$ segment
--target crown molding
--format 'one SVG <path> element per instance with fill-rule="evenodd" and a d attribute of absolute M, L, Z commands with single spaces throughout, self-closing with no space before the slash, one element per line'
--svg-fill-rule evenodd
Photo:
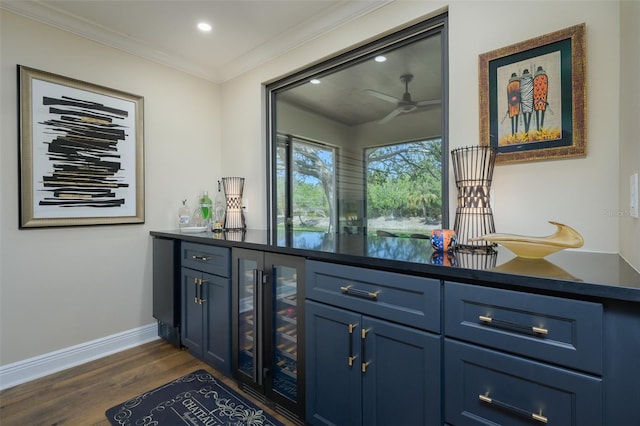
<path fill-rule="evenodd" d="M 396 0 L 379 0 L 373 1 L 340 2 L 320 15 L 299 23 L 277 37 L 269 40 L 230 63 L 219 68 L 219 75 L 221 82 L 227 81 L 302 45 L 332 31 L 337 28 L 368 14 Z"/>
<path fill-rule="evenodd" d="M 358 1 L 338 2 L 322 14 L 297 24 L 277 36 L 244 53 L 234 60 L 216 69 L 211 69 L 185 57 L 160 51 L 144 42 L 136 39 L 127 34 L 121 33 L 56 8 L 55 2 L 33 1 L 0 1 L 0 8 L 91 40 L 137 56 L 219 84 L 238 76 L 260 65 L 362 16 L 370 13 L 395 0 L 377 0 L 375 1 Z"/>

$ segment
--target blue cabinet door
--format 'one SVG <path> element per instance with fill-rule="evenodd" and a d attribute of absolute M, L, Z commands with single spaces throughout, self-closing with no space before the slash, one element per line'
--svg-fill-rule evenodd
<path fill-rule="evenodd" d="M 368 426 L 380 426 L 395 425 L 410 426 L 441 425 L 440 336 L 311 301 L 306 301 L 307 411 L 306 421 L 312 425 Z"/>
<path fill-rule="evenodd" d="M 637 419 L 622 423 L 611 423 L 603 421 L 602 392 L 602 378 L 592 376 L 516 356 L 445 338 L 444 348 L 446 416 L 447 421 L 458 426 L 499 425 L 527 426 L 534 425 L 575 425 L 584 426 L 637 424 Z"/>
<path fill-rule="evenodd" d="M 388 322 L 363 316 L 363 326 L 365 334 L 362 339 L 363 375 L 363 425 L 372 426 L 400 425 L 409 426 L 441 425 L 440 357 L 440 337 L 429 333 Z"/>
<path fill-rule="evenodd" d="M 203 355 L 205 360 L 220 372 L 226 375 L 230 375 L 231 371 L 231 340 L 230 342 L 231 318 L 230 314 L 231 296 L 230 290 L 231 288 L 230 279 L 204 273 L 202 275 L 204 295 L 202 305 L 204 312 L 204 330 L 205 334 L 203 343 L 204 347 Z"/>
<path fill-rule="evenodd" d="M 306 421 L 313 425 L 362 425 L 361 384 L 362 384 L 360 344 L 361 338 L 361 316 L 357 314 L 311 301 L 305 303 L 306 341 Z"/>
<path fill-rule="evenodd" d="M 190 352 L 199 357 L 203 355 L 203 311 L 202 306 L 199 302 L 200 298 L 202 285 L 200 283 L 202 273 L 186 268 L 181 268 L 181 279 L 182 300 L 183 306 L 181 328 L 182 340 L 182 344 L 188 348 Z"/>

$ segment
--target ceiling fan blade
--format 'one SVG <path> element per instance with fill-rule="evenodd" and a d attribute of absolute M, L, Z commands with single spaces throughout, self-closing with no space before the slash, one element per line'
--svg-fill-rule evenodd
<path fill-rule="evenodd" d="M 418 107 L 423 107 L 437 105 L 441 104 L 441 100 L 437 99 L 435 100 L 425 100 L 417 102 L 416 105 Z"/>
<path fill-rule="evenodd" d="M 397 108 L 394 110 L 378 122 L 381 124 L 385 124 L 386 123 L 402 112 L 402 108 Z"/>
<path fill-rule="evenodd" d="M 367 92 L 373 96 L 385 101 L 398 105 L 397 104 L 402 100 L 400 99 L 375 90 L 369 89 L 365 89 L 366 93 Z"/>

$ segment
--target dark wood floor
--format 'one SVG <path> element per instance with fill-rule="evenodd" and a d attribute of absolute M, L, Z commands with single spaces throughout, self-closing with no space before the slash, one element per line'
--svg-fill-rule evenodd
<path fill-rule="evenodd" d="M 153 342 L 66 370 L 52 375 L 10 388 L 0 392 L 0 426 L 72 425 L 109 425 L 104 413 L 107 409 L 144 392 L 164 384 L 200 368 L 206 369 L 217 377 L 221 377 L 219 373 L 184 350 L 179 350 L 161 339 Z M 262 404 L 245 393 L 240 392 L 286 425 L 294 425 L 290 421 Z M 235 382 L 223 376 L 222 381 L 237 390 Z"/>

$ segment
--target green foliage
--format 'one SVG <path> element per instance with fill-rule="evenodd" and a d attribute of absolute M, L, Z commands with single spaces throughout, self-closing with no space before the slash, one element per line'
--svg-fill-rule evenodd
<path fill-rule="evenodd" d="M 442 205 L 441 172 L 442 168 L 441 163 L 442 153 L 440 140 L 413 142 L 374 148 L 367 150 L 367 211 L 369 217 L 389 216 L 398 217 L 422 217 L 427 221 L 440 219 Z"/>
<path fill-rule="evenodd" d="M 326 215 L 329 210 L 329 204 L 324 191 L 323 186 L 319 182 L 311 183 L 296 180 L 293 185 L 294 191 L 294 214 L 303 214 L 309 216 Z"/>
<path fill-rule="evenodd" d="M 366 177 L 367 213 L 368 218 L 385 217 L 405 218 L 412 217 L 422 217 L 426 223 L 441 221 L 442 207 L 442 149 L 441 140 L 410 142 L 367 149 L 365 153 L 367 161 Z M 335 188 L 335 172 L 334 168 L 335 154 L 332 149 L 315 144 L 294 140 L 292 144 L 292 189 L 291 200 L 295 227 L 312 227 L 320 221 L 313 219 L 323 217 L 329 218 L 331 228 L 334 216 Z M 278 215 L 284 215 L 286 202 L 284 191 L 287 176 L 284 165 L 285 149 L 278 150 L 277 188 Z"/>

